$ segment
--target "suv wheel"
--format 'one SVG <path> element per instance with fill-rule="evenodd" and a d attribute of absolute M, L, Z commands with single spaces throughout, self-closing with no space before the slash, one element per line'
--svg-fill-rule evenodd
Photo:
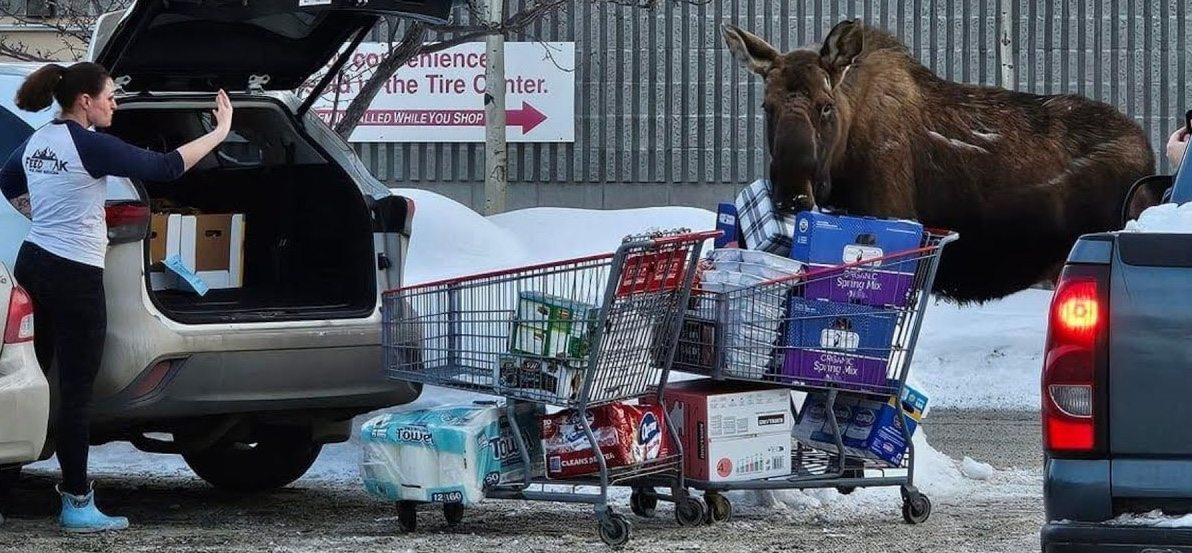
<path fill-rule="evenodd" d="M 195 453 L 183 454 L 184 461 L 199 477 L 218 489 L 242 492 L 259 492 L 286 486 L 304 475 L 313 464 L 321 451 L 323 445 L 314 443 L 305 428 L 282 431 L 266 430 L 256 443 L 231 442 L 218 444 L 206 450 Z"/>

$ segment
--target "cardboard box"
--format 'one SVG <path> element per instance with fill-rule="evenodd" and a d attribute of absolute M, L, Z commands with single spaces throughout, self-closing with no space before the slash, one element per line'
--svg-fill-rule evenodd
<path fill-rule="evenodd" d="M 913 435 L 922 419 L 928 399 L 925 394 L 908 385 L 901 396 L 901 402 L 892 397 L 884 403 L 867 399 L 858 400 L 845 439 L 845 447 L 863 457 L 883 461 L 895 466 L 901 465 L 908 444 L 902 435 L 901 427 L 902 419 L 898 412 L 900 403 L 907 416 L 909 433 Z"/>
<path fill-rule="evenodd" d="M 922 225 L 917 222 L 836 215 L 814 212 L 800 212 L 796 218 L 794 238 L 790 253 L 791 258 L 808 264 L 809 278 L 804 296 L 810 299 L 818 298 L 877 306 L 889 305 L 902 307 L 906 304 L 918 263 L 915 254 L 899 259 L 891 259 L 848 269 L 827 269 L 840 265 L 871 260 L 919 248 L 925 235 Z"/>
<path fill-rule="evenodd" d="M 663 396 L 667 411 L 684 448 L 684 465 L 687 476 L 698 480 L 732 481 L 789 475 L 792 415 L 789 389 L 747 383 L 695 380 L 668 384 Z"/>
<path fill-rule="evenodd" d="M 150 252 L 149 261 L 151 269 L 156 270 L 165 270 L 161 264 L 165 259 L 167 248 L 167 230 L 168 214 L 161 214 L 155 213 L 151 215 L 149 241 L 150 239 Z"/>
<path fill-rule="evenodd" d="M 560 360 L 524 357 L 515 355 L 500 355 L 495 377 L 498 390 L 518 390 L 540 396 L 545 400 L 555 399 L 555 403 L 563 403 L 577 400 L 585 378 L 585 371 L 568 366 Z"/>
<path fill-rule="evenodd" d="M 822 300 L 811 300 L 792 296 L 789 301 L 789 322 L 787 330 L 785 355 L 782 373 L 787 376 L 814 381 L 880 386 L 885 383 L 897 317 L 897 313 L 865 306 Z"/>
<path fill-rule="evenodd" d="M 908 385 L 902 395 L 902 401 L 898 402 L 892 397 L 884 402 L 875 398 L 844 393 L 838 394 L 835 406 L 835 412 L 846 455 L 885 462 L 893 466 L 899 466 L 903 462 L 908 443 L 903 439 L 900 428 L 901 420 L 897 410 L 900 402 L 910 421 L 908 429 L 912 436 L 923 417 L 928 399 L 922 392 Z M 837 452 L 826 413 L 827 395 L 822 392 L 813 392 L 808 395 L 792 429 L 791 436 L 809 446 L 833 453 Z"/>
<path fill-rule="evenodd" d="M 706 452 L 706 460 L 701 460 L 696 464 L 685 464 L 693 471 L 687 473 L 687 477 L 702 480 L 717 482 L 738 481 L 787 476 L 791 471 L 792 444 L 790 436 L 786 433 L 771 433 L 752 436 L 714 440 L 709 443 Z"/>
<path fill-rule="evenodd" d="M 591 340 L 599 314 L 597 306 L 537 292 L 520 292 L 516 318 L 510 341 L 510 352 L 529 355 L 572 360 L 586 360 L 590 352 Z"/>
<path fill-rule="evenodd" d="M 673 370 L 701 373 L 708 373 L 715 368 L 715 343 L 716 325 L 713 319 L 699 317 L 695 315 L 688 315 L 683 320 L 672 364 Z M 658 348 L 660 353 L 665 350 Z"/>
<path fill-rule="evenodd" d="M 807 396 L 795 419 L 790 435 L 802 444 L 832 453 L 839 454 L 827 415 L 827 395 L 822 392 L 810 392 Z M 834 406 L 835 417 L 842 439 L 853 417 L 853 409 L 856 404 L 856 396 L 845 393 L 839 393 Z"/>
<path fill-rule="evenodd" d="M 600 448 L 608 468 L 635 466 L 670 455 L 670 440 L 662 407 L 658 405 L 630 405 L 622 403 L 611 403 L 587 409 L 584 414 Z M 591 444 L 579 421 L 579 412 L 572 408 L 553 414 L 542 416 L 540 425 L 543 448 L 546 459 L 546 476 L 552 479 L 563 479 L 596 473 L 600 468 Z"/>
<path fill-rule="evenodd" d="M 242 286 L 243 266 L 244 214 L 209 214 L 193 215 L 171 214 L 155 214 L 151 219 L 150 256 L 152 289 L 190 289 L 195 287 L 183 281 L 194 280 L 201 286 L 196 291 L 203 293 L 208 289 L 237 288 Z M 177 267 L 186 273 L 183 279 L 174 271 L 164 269 L 156 270 L 151 266 L 158 260 L 159 251 L 162 261 L 178 256 Z M 163 218 L 165 223 L 164 238 L 160 229 Z M 155 224 L 159 230 L 153 231 Z"/>

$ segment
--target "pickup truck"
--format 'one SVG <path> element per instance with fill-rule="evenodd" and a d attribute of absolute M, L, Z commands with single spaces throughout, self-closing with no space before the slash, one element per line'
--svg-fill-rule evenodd
<path fill-rule="evenodd" d="M 1041 384 L 1041 409 L 1044 458 L 1044 503 L 1047 520 L 1040 533 L 1043 553 L 1086 551 L 1163 553 L 1192 552 L 1192 529 L 1175 529 L 1123 523 L 1121 516 L 1161 510 L 1166 516 L 1192 513 L 1192 367 L 1192 235 L 1121 231 L 1082 236 L 1072 249 L 1052 297 Z M 1175 176 L 1150 176 L 1136 183 L 1125 203 L 1124 220 L 1161 201 L 1181 204 L 1192 201 L 1192 155 L 1187 155 Z"/>

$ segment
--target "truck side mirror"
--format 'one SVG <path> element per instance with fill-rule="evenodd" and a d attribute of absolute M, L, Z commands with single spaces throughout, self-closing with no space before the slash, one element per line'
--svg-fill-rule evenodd
<path fill-rule="evenodd" d="M 1147 209 L 1163 202 L 1164 196 L 1172 187 L 1175 179 L 1170 175 L 1151 175 L 1138 180 L 1133 184 L 1128 193 L 1122 209 L 1122 219 L 1120 228 L 1124 228 L 1127 222 L 1136 219 Z"/>

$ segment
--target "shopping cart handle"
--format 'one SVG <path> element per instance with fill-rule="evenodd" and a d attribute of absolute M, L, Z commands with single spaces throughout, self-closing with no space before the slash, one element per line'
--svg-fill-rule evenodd
<path fill-rule="evenodd" d="M 701 241 L 718 237 L 724 234 L 724 230 L 716 230 L 704 231 L 680 234 L 650 239 L 648 242 L 657 245 L 664 245 L 676 242 L 690 242 Z"/>

